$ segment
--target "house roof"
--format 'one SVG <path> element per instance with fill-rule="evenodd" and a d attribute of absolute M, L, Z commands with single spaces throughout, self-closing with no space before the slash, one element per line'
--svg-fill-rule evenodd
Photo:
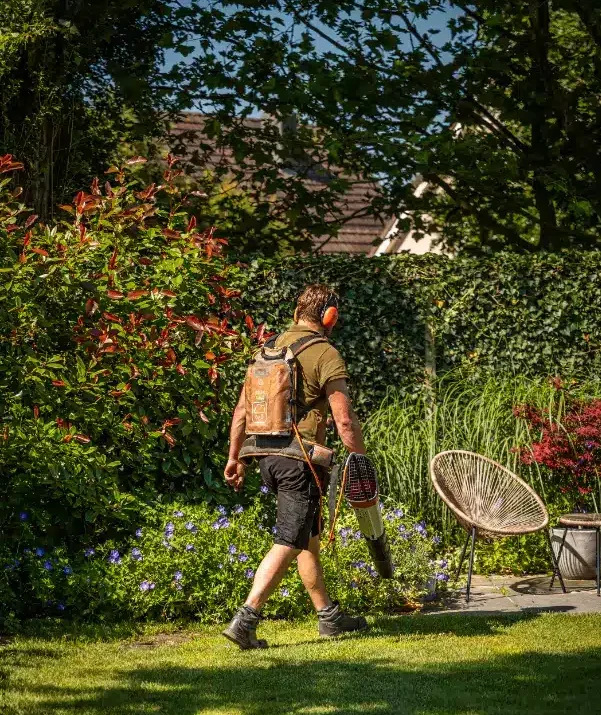
<path fill-rule="evenodd" d="M 373 244 L 376 239 L 382 240 L 390 228 L 391 222 L 365 213 L 374 197 L 379 191 L 377 183 L 350 178 L 351 184 L 346 193 L 337 202 L 336 216 L 331 216 L 332 220 L 343 222 L 337 235 L 330 238 L 326 235 L 313 237 L 315 248 L 324 253 L 334 253 L 373 254 L 375 249 Z M 244 159 L 244 167 L 236 160 L 233 149 L 229 146 L 220 146 L 216 140 L 207 136 L 204 130 L 206 122 L 212 120 L 210 116 L 187 111 L 173 126 L 171 132 L 178 155 L 188 162 L 201 168 L 228 170 L 250 174 L 257 168 Z M 311 190 L 319 191 L 325 187 L 332 176 L 332 168 L 320 167 L 313 171 L 303 170 L 303 184 Z M 252 140 L 252 132 L 262 130 L 265 126 L 263 118 L 245 118 L 242 123 Z M 287 173 L 283 167 L 282 174 Z"/>

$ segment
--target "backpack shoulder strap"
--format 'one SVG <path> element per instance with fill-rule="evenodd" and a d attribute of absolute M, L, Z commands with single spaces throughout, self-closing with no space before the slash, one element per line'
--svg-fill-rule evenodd
<path fill-rule="evenodd" d="M 297 341 L 288 347 L 292 353 L 295 358 L 304 350 L 309 347 L 315 344 L 324 343 L 330 342 L 325 337 L 318 334 L 315 334 L 302 337 Z"/>
<path fill-rule="evenodd" d="M 276 334 L 264 342 L 263 347 L 272 348 L 274 348 L 276 344 L 277 338 L 280 336 Z"/>

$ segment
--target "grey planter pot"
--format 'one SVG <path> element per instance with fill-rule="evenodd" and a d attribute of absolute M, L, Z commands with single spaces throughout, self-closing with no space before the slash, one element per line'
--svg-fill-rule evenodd
<path fill-rule="evenodd" d="M 565 579 L 583 580 L 596 579 L 596 529 L 584 528 L 568 528 L 566 538 L 559 563 L 559 567 L 562 575 Z M 552 542 L 554 553 L 557 557 L 564 532 L 564 527 L 557 527 L 552 529 Z"/>

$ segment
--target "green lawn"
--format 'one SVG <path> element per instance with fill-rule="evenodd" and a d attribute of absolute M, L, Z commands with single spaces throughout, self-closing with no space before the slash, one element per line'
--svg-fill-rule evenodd
<path fill-rule="evenodd" d="M 601 615 L 553 615 L 509 617 L 418 615 L 377 620 L 369 634 L 325 642 L 317 638 L 315 621 L 298 624 L 274 622 L 261 625 L 261 632 L 273 645 L 268 651 L 241 653 L 219 636 L 218 628 L 162 632 L 153 627 L 135 635 L 123 629 L 103 633 L 74 629 L 41 631 L 4 642 L 0 651 L 0 714 L 26 715 L 160 713 L 171 715 L 215 714 L 268 715 L 278 713 L 337 713 L 434 715 L 593 714 L 601 712 Z"/>

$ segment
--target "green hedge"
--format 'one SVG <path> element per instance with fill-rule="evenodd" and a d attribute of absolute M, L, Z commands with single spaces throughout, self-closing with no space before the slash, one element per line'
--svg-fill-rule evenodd
<path fill-rule="evenodd" d="M 243 307 L 259 322 L 265 320 L 271 328 L 281 330 L 291 318 L 295 299 L 306 283 L 326 282 L 339 292 L 342 298 L 341 321 L 332 338 L 347 361 L 355 393 L 355 401 L 364 415 L 378 405 L 391 386 L 403 394 L 413 393 L 424 384 L 426 365 L 425 345 L 427 325 L 434 337 L 438 374 L 460 367 L 475 376 L 490 370 L 506 375 L 572 374 L 596 369 L 601 338 L 601 295 L 596 284 L 601 273 L 601 255 L 597 252 L 573 252 L 556 255 L 523 256 L 504 252 L 487 258 L 449 258 L 434 255 L 416 256 L 405 254 L 372 258 L 340 255 L 293 257 L 279 263 L 257 260 L 243 275 Z"/>

